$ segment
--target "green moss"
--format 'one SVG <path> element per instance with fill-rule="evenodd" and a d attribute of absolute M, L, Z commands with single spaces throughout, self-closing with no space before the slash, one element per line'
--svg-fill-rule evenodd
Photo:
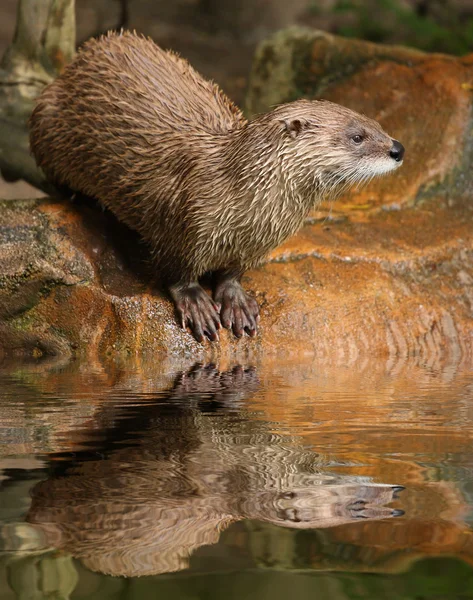
<path fill-rule="evenodd" d="M 450 54 L 461 55 L 468 53 L 473 49 L 473 17 L 462 18 L 456 9 L 447 2 L 443 4 L 437 3 L 437 11 L 430 10 L 430 14 L 422 15 L 415 11 L 413 7 L 402 4 L 395 0 L 357 1 L 339 0 L 332 10 L 348 17 L 349 24 L 339 25 L 337 33 L 349 37 L 354 37 L 376 42 L 389 42 L 396 41 L 406 45 L 432 52 L 442 52 Z"/>
<path fill-rule="evenodd" d="M 10 321 L 9 324 L 11 328 L 19 332 L 32 332 L 37 324 L 37 320 L 33 310 L 27 310 Z"/>

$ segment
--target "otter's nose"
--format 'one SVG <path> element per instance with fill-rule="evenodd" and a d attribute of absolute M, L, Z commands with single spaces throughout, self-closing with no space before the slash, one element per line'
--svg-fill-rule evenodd
<path fill-rule="evenodd" d="M 404 154 L 405 150 L 403 145 L 399 142 L 396 140 L 392 140 L 393 144 L 391 149 L 390 152 L 390 156 L 395 160 L 398 162 L 402 161 Z"/>

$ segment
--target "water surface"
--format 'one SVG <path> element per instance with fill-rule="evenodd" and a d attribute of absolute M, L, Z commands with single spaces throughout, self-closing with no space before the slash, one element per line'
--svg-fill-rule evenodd
<path fill-rule="evenodd" d="M 123 362 L 11 365 L 0 368 L 0 600 L 15 598 L 145 599 L 149 598 L 202 599 L 320 598 L 345 599 L 473 598 L 473 537 L 471 528 L 473 496 L 473 368 L 459 362 L 431 364 L 374 360 L 342 367 L 315 361 L 270 361 L 253 364 L 212 364 Z"/>

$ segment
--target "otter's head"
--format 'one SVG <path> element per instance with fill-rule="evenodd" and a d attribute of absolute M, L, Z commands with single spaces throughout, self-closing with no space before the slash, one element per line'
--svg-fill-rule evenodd
<path fill-rule="evenodd" d="M 384 174 L 396 169 L 402 164 L 404 153 L 402 144 L 388 135 L 377 122 L 342 106 L 326 101 L 301 100 L 276 107 L 270 114 L 279 129 L 281 135 L 285 167 L 306 183 L 313 183 L 328 191 L 343 188 L 348 185 L 368 181 L 375 176 Z"/>

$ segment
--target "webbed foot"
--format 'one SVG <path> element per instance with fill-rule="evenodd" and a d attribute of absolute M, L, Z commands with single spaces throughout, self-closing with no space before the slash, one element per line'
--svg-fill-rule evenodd
<path fill-rule="evenodd" d="M 184 330 L 188 325 L 197 341 L 202 342 L 205 336 L 211 341 L 215 341 L 219 339 L 218 330 L 221 326 L 218 311 L 215 304 L 209 296 L 198 283 L 193 283 L 189 284 L 177 284 L 169 288 L 172 299 L 173 297 L 180 324 Z"/>
<path fill-rule="evenodd" d="M 239 338 L 246 332 L 249 336 L 254 337 L 257 331 L 257 325 L 259 318 L 259 308 L 256 300 L 246 293 L 239 282 L 234 279 L 225 279 L 217 284 L 214 294 L 214 300 L 220 311 L 220 317 L 223 327 L 233 330 L 234 335 Z"/>

